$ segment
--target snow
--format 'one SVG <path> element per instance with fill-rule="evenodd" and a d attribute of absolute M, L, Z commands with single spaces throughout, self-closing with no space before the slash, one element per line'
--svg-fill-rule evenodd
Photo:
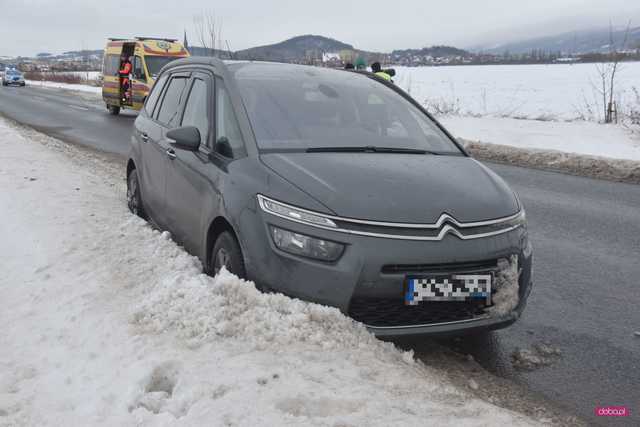
<path fill-rule="evenodd" d="M 598 76 L 596 64 L 553 64 L 549 65 L 489 65 L 467 66 L 413 67 L 396 67 L 395 83 L 410 93 L 416 100 L 427 105 L 445 107 L 461 115 L 522 118 L 535 119 L 573 120 L 585 116 L 590 116 L 585 104 L 599 105 L 599 97 L 595 97 L 593 84 L 598 84 Z M 621 63 L 615 90 L 620 107 L 624 110 L 627 105 L 634 103 L 633 87 L 640 89 L 640 62 Z"/>
<path fill-rule="evenodd" d="M 253 285 L 225 272 L 214 278 L 202 274 L 200 262 L 176 245 L 166 232 L 158 232 L 126 210 L 123 165 L 0 120 L 0 219 L 2 274 L 0 280 L 0 404 L 0 425 L 242 425 L 369 425 L 534 425 L 531 419 L 480 400 L 451 385 L 446 373 L 414 360 L 413 354 L 377 340 L 364 328 L 341 314 L 338 310 L 257 291 Z"/>
<path fill-rule="evenodd" d="M 593 86 L 598 80 L 596 64 L 555 64 L 550 65 L 493 65 L 481 66 L 397 67 L 395 82 L 433 113 L 453 135 L 462 139 L 529 149 L 552 150 L 578 154 L 628 160 L 640 160 L 640 133 L 632 131 L 623 126 L 598 124 L 599 100 Z M 640 89 L 640 62 L 621 63 L 615 91 L 621 117 L 632 108 L 640 109 L 632 88 Z"/>
<path fill-rule="evenodd" d="M 26 80 L 26 84 L 33 87 L 40 87 L 49 88 L 60 89 L 83 92 L 95 94 L 99 95 L 102 94 L 102 86 L 96 86 L 77 84 L 60 83 L 56 82 L 46 81 L 42 81 Z"/>
<path fill-rule="evenodd" d="M 640 134 L 634 133 L 622 126 L 608 125 L 582 121 L 570 122 L 541 121 L 533 120 L 521 120 L 512 118 L 444 116 L 437 118 L 455 137 L 473 141 L 511 146 L 521 148 L 531 148 L 575 153 L 585 155 L 640 161 Z"/>
<path fill-rule="evenodd" d="M 498 263 L 498 272 L 495 278 L 496 293 L 493 297 L 493 306 L 486 310 L 493 315 L 498 316 L 503 316 L 511 312 L 517 307 L 519 300 L 519 278 L 520 272 L 518 268 L 518 259 L 515 254 L 508 259 L 500 259 Z"/>

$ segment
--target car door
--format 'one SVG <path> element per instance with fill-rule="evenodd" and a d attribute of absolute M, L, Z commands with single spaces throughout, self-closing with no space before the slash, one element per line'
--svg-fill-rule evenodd
<path fill-rule="evenodd" d="M 202 239 L 202 230 L 207 216 L 206 213 L 216 209 L 220 200 L 217 188 L 217 170 L 210 160 L 211 142 L 214 137 L 214 80 L 212 75 L 204 71 L 193 72 L 181 120 L 180 126 L 195 126 L 200 131 L 201 141 L 199 150 L 194 152 L 174 147 L 174 155 L 169 161 L 167 171 L 166 196 L 168 213 L 176 231 L 174 237 L 188 249 L 194 253 L 199 252 Z"/>
<path fill-rule="evenodd" d="M 143 162 L 142 169 L 142 195 L 146 205 L 150 208 L 152 219 L 165 229 L 169 224 L 165 200 L 167 167 L 171 149 L 170 142 L 165 135 L 167 131 L 175 127 L 180 119 L 179 115 L 183 103 L 183 99 L 189 78 L 189 73 L 180 72 L 169 75 L 158 103 L 155 107 L 151 118 L 140 127 L 141 149 Z"/>
<path fill-rule="evenodd" d="M 148 88 L 147 85 L 147 77 L 144 68 L 144 63 L 142 59 L 139 55 L 135 55 L 133 61 L 132 84 L 131 83 L 133 105 L 134 109 L 138 109 L 142 108 L 142 104 L 144 103 Z"/>

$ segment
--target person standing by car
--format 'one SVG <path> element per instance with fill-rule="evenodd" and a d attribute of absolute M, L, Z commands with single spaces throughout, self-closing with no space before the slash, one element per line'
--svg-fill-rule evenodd
<path fill-rule="evenodd" d="M 123 57 L 121 63 L 121 67 L 119 71 L 119 75 L 121 80 L 121 85 L 122 101 L 125 102 L 129 101 L 130 95 L 129 91 L 130 85 L 130 75 L 132 71 L 132 66 L 130 58 L 126 57 Z"/>
<path fill-rule="evenodd" d="M 387 72 L 382 70 L 381 68 L 381 64 L 378 62 L 374 62 L 371 66 L 372 72 L 376 75 L 384 79 L 384 80 L 391 81 L 391 77 Z"/>

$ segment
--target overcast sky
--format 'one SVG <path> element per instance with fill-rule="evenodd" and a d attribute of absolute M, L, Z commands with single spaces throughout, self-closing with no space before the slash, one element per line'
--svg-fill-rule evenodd
<path fill-rule="evenodd" d="M 547 35 L 593 26 L 607 26 L 611 18 L 617 26 L 624 26 L 630 17 L 640 26 L 640 4 L 635 0 L 437 0 L 397 0 L 393 1 L 365 0 L 236 0 L 215 2 L 211 0 L 117 0 L 0 0 L 0 56 L 33 55 L 40 52 L 59 53 L 70 50 L 103 48 L 107 37 L 157 36 L 181 38 L 186 28 L 191 43 L 195 42 L 193 17 L 205 10 L 212 11 L 222 25 L 224 39 L 228 39 L 232 50 L 278 42 L 296 35 L 307 34 L 324 35 L 352 44 L 357 48 L 374 51 L 389 51 L 395 48 L 417 48 L 435 44 L 447 44 L 466 47 L 497 40 L 512 41 L 531 36 Z"/>

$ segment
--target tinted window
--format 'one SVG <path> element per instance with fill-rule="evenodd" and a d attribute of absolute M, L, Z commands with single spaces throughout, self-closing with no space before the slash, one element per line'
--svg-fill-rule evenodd
<path fill-rule="evenodd" d="M 177 123 L 178 109 L 181 104 L 183 93 L 189 78 L 182 76 L 178 77 L 173 77 L 168 84 L 167 88 L 164 92 L 165 94 L 156 116 L 158 121 L 170 127 L 174 127 Z"/>
<path fill-rule="evenodd" d="M 314 147 L 355 146 L 373 146 L 420 149 L 445 153 L 461 153 L 456 145 L 423 112 L 392 89 L 364 75 L 341 71 L 299 66 L 267 64 L 250 64 L 235 67 L 235 76 L 260 148 L 275 149 L 304 149 Z"/>
<path fill-rule="evenodd" d="M 217 79 L 216 82 L 217 93 L 216 114 L 216 138 L 226 137 L 233 151 L 234 157 L 242 157 L 245 153 L 245 148 L 238 121 L 236 116 L 228 93 L 221 80 Z"/>
<path fill-rule="evenodd" d="M 174 57 L 155 56 L 147 56 L 145 58 L 148 71 L 151 77 L 155 78 L 159 74 L 161 69 L 167 64 L 179 58 Z"/>
<path fill-rule="evenodd" d="M 151 92 L 148 97 L 145 103 L 145 111 L 151 116 L 153 112 L 155 105 L 159 97 L 162 92 L 162 89 L 167 79 L 167 75 L 166 74 L 159 78 L 153 86 Z"/>
<path fill-rule="evenodd" d="M 201 79 L 197 78 L 194 81 L 186 104 L 182 122 L 182 126 L 196 126 L 200 132 L 201 142 L 208 146 L 209 124 L 207 103 L 208 97 L 207 84 Z"/>

